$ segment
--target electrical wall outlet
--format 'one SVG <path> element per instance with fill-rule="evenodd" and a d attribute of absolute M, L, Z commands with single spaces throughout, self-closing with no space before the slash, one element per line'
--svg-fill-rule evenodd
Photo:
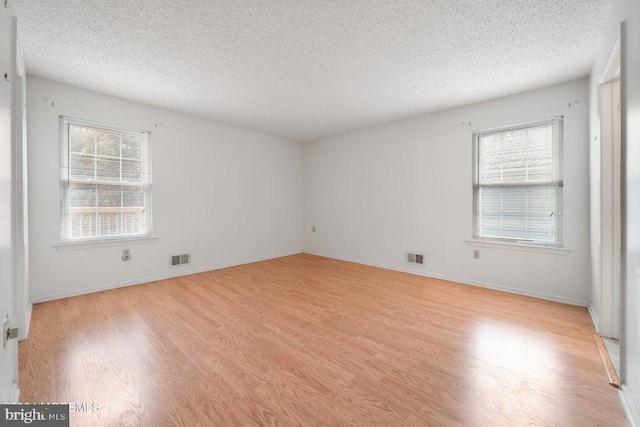
<path fill-rule="evenodd" d="M 312 232 L 316 232 L 316 227 L 314 226 L 312 226 Z"/>
<path fill-rule="evenodd" d="M 480 259 L 480 251 L 478 250 L 473 250 L 473 259 Z"/>
<path fill-rule="evenodd" d="M 131 259 L 130 250 L 128 249 L 123 249 L 122 253 L 122 257 L 121 257 L 123 261 L 128 261 Z"/>

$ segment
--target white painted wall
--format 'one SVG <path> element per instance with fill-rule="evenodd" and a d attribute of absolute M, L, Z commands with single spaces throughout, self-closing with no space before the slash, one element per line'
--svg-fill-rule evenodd
<path fill-rule="evenodd" d="M 622 21 L 626 21 L 626 39 L 623 43 L 622 82 L 623 134 L 623 145 L 626 145 L 626 157 L 623 161 L 626 172 L 623 182 L 626 187 L 626 211 L 622 213 L 626 223 L 626 232 L 623 238 L 623 272 L 621 335 L 621 380 L 623 393 L 632 418 L 636 425 L 640 425 L 640 233 L 640 78 L 640 3 L 636 0 L 614 0 L 595 59 L 590 81 L 590 138 L 592 142 L 600 136 L 600 122 L 598 112 L 598 79 L 606 63 L 610 49 Z M 602 284 L 594 279 L 591 288 L 591 298 L 597 310 L 603 309 L 598 305 L 602 295 Z M 599 195 L 593 185 L 599 175 L 599 163 L 592 161 L 590 166 L 592 178 L 592 200 Z M 598 228 L 600 223 L 593 223 L 592 232 Z"/>
<path fill-rule="evenodd" d="M 588 157 L 588 79 L 581 79 L 567 83 L 479 104 L 387 124 L 305 144 L 304 151 L 304 252 L 403 270 L 583 305 L 588 302 L 590 277 L 589 246 Z M 567 255 L 492 248 L 472 248 L 466 243 L 472 234 L 472 132 L 476 130 L 540 119 L 564 114 L 564 216 L 565 246 L 571 250 Z M 407 250 L 426 254 L 426 265 L 422 267 L 405 264 L 404 259 Z M 480 249 L 481 260 L 472 260 L 472 249 Z"/>
<path fill-rule="evenodd" d="M 298 143 L 142 105 L 29 76 L 27 83 L 28 124 L 30 292 L 35 302 L 160 278 L 297 253 L 302 250 L 302 146 Z M 153 181 L 153 228 L 158 240 L 137 244 L 129 243 L 61 251 L 54 246 L 59 240 L 59 161 L 58 120 L 59 114 L 121 126 L 151 130 Z M 192 266 L 169 268 L 169 255 L 185 252 L 192 253 Z M 120 258 L 122 248 L 130 248 L 132 259 L 124 263 Z"/>

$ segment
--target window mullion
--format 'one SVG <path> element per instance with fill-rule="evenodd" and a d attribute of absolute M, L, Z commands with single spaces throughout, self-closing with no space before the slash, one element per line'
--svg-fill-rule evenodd
<path fill-rule="evenodd" d="M 120 184 L 120 234 L 125 234 L 124 225 L 124 187 Z M 120 135 L 119 142 L 119 174 L 120 182 L 123 182 L 122 175 L 122 135 Z"/>
<path fill-rule="evenodd" d="M 501 150 L 500 151 L 500 182 L 504 184 L 504 143 L 505 133 L 501 134 L 500 145 Z M 504 191 L 502 187 L 500 190 L 500 221 L 499 226 L 500 232 L 500 236 L 504 237 L 505 233 L 504 228 L 504 212 L 503 201 Z"/>
<path fill-rule="evenodd" d="M 525 235 L 525 239 L 529 239 L 529 187 L 525 185 Z"/>
<path fill-rule="evenodd" d="M 99 223 L 98 200 L 98 191 L 99 185 L 97 184 L 98 180 L 98 173 L 97 152 L 98 140 L 97 133 L 94 133 L 94 181 L 96 182 L 95 187 L 94 201 L 95 205 L 95 220 L 92 222 L 95 228 L 91 234 L 95 236 L 99 236 L 99 229 L 98 227 Z"/>

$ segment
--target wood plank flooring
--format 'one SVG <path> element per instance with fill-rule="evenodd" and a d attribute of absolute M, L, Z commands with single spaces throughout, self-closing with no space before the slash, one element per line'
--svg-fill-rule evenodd
<path fill-rule="evenodd" d="M 594 332 L 587 309 L 303 254 L 35 305 L 29 338 L 20 344 L 20 385 L 22 402 L 58 402 L 99 403 L 99 412 L 72 412 L 71 426 L 253 425 L 462 426 L 622 426 L 627 424 L 616 390 L 610 385 L 592 337 Z"/>

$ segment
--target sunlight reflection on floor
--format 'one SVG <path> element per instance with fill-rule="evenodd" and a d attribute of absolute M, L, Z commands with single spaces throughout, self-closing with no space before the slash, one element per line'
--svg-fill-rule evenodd
<path fill-rule="evenodd" d="M 482 361 L 501 368 L 510 369 L 522 374 L 538 378 L 542 375 L 549 376 L 556 374 L 556 363 L 557 353 L 553 345 L 540 336 L 532 336 L 531 332 L 524 335 L 520 329 L 508 324 L 484 323 L 478 323 L 474 332 L 473 348 L 474 355 Z"/>
<path fill-rule="evenodd" d="M 521 329 L 512 325 L 495 323 L 478 323 L 475 328 L 469 348 L 473 356 L 480 361 L 474 368 L 473 378 L 476 385 L 470 394 L 472 405 L 476 407 L 477 413 L 481 413 L 484 406 L 489 402 L 498 409 L 510 412 L 508 418 L 517 420 L 518 414 L 525 418 L 528 412 L 540 410 L 540 414 L 545 414 L 550 423 L 554 417 L 554 396 L 558 391 L 557 386 L 562 383 L 558 369 L 560 362 L 554 344 L 543 336 L 529 331 L 525 334 Z"/>

